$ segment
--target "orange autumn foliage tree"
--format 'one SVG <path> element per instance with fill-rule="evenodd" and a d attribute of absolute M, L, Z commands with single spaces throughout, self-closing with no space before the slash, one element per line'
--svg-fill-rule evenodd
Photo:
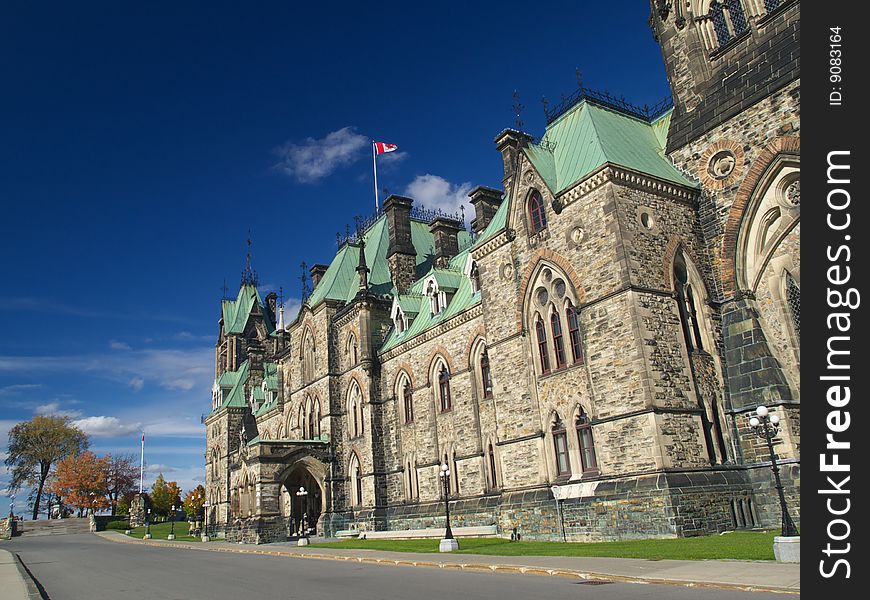
<path fill-rule="evenodd" d="M 107 491 L 106 474 L 108 466 L 108 457 L 98 457 L 90 451 L 67 457 L 57 463 L 53 479 L 49 485 L 49 490 L 58 495 L 64 504 L 78 510 L 80 514 L 86 514 L 89 510 L 93 511 L 108 508 L 110 504 L 106 495 Z"/>

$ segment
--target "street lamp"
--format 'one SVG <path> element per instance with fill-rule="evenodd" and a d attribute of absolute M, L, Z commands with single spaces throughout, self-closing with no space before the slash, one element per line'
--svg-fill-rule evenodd
<path fill-rule="evenodd" d="M 306 528 L 304 508 L 308 492 L 302 485 L 296 493 L 296 495 L 300 501 L 300 507 L 299 512 L 300 516 L 299 521 L 299 528 L 298 530 L 299 538 L 296 545 L 300 546 L 305 546 L 309 544 L 309 541 L 306 535 Z"/>
<path fill-rule="evenodd" d="M 769 409 L 765 406 L 761 405 L 756 408 L 755 415 L 750 420 L 750 425 L 758 436 L 766 442 L 771 460 L 771 468 L 773 472 L 781 508 L 782 536 L 789 537 L 798 535 L 797 529 L 788 511 L 785 499 L 776 456 L 772 440 L 778 433 L 780 420 L 778 416 L 769 414 Z"/>
<path fill-rule="evenodd" d="M 176 538 L 174 531 L 174 525 L 176 509 L 176 506 L 173 504 L 171 507 L 170 519 L 171 523 L 171 529 L 170 533 L 167 537 L 168 540 L 175 540 Z"/>
<path fill-rule="evenodd" d="M 450 526 L 449 509 L 449 492 L 450 470 L 446 463 L 440 466 L 439 476 L 441 480 L 445 505 L 446 527 L 444 538 L 440 541 L 439 548 L 439 552 L 447 552 L 454 551 L 459 549 L 458 541 L 454 537 Z"/>
<path fill-rule="evenodd" d="M 151 510 L 149 507 L 146 511 L 146 532 L 143 539 L 151 539 L 152 535 L 150 531 L 150 518 Z"/>
<path fill-rule="evenodd" d="M 10 496 L 10 516 L 13 520 L 14 518 L 14 505 L 15 495 L 13 494 L 11 495 Z"/>

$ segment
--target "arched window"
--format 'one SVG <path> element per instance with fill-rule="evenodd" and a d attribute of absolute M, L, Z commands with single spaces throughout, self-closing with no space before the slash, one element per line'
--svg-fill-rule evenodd
<path fill-rule="evenodd" d="M 583 355 L 579 325 L 579 319 L 575 308 L 572 303 L 568 301 L 566 312 L 569 328 L 569 338 L 571 346 L 573 360 L 575 364 L 582 364 L 584 360 Z"/>
<path fill-rule="evenodd" d="M 493 398 L 493 389 L 491 375 L 490 364 L 487 351 L 485 347 L 481 355 L 480 362 L 481 380 L 484 398 Z"/>
<path fill-rule="evenodd" d="M 529 198 L 528 207 L 531 230 L 533 234 L 540 232 L 547 227 L 546 216 L 543 198 L 538 191 L 533 191 Z"/>
<path fill-rule="evenodd" d="M 430 304 L 430 311 L 433 316 L 440 314 L 443 307 L 440 301 L 440 293 L 434 281 L 430 281 L 426 290 L 426 294 L 429 298 Z"/>
<path fill-rule="evenodd" d="M 358 347 L 355 335 L 351 333 L 348 338 L 347 346 L 346 350 L 348 357 L 349 363 L 352 367 L 358 363 Z"/>
<path fill-rule="evenodd" d="M 556 464 L 556 471 L 558 477 L 570 475 L 570 462 L 566 430 L 564 424 L 557 416 L 552 428 L 552 432 Z"/>
<path fill-rule="evenodd" d="M 302 373 L 303 383 L 309 383 L 314 379 L 316 366 L 316 349 L 313 335 L 310 329 L 306 328 L 303 335 L 302 352 Z"/>
<path fill-rule="evenodd" d="M 446 365 L 442 365 L 438 377 L 438 384 L 440 407 L 441 412 L 449 412 L 452 408 L 452 403 L 450 387 L 450 374 Z"/>
<path fill-rule="evenodd" d="M 497 489 L 498 487 L 496 463 L 495 453 L 494 448 L 492 443 L 489 443 L 487 451 L 487 458 L 489 469 L 489 479 L 490 489 Z"/>
<path fill-rule="evenodd" d="M 536 331 L 541 373 L 546 374 L 550 372 L 547 342 L 547 336 L 544 323 L 539 314 L 536 323 Z"/>
<path fill-rule="evenodd" d="M 556 309 L 553 306 L 550 318 L 552 331 L 557 368 L 564 368 L 566 365 L 566 361 L 560 315 Z"/>
<path fill-rule="evenodd" d="M 720 47 L 729 43 L 733 37 L 739 36 L 745 32 L 748 28 L 743 8 L 740 0 L 714 0 L 710 5 L 709 17 L 712 22 L 717 42 Z"/>
<path fill-rule="evenodd" d="M 685 288 L 686 302 L 686 307 L 688 312 L 688 316 L 690 321 L 695 342 L 695 345 L 698 350 L 703 350 L 703 343 L 700 328 L 698 321 L 698 312 L 695 298 L 692 286 L 687 284 Z"/>
<path fill-rule="evenodd" d="M 786 300 L 792 319 L 793 328 L 799 340 L 800 337 L 800 288 L 791 273 L 786 270 L 785 275 Z"/>
<path fill-rule="evenodd" d="M 403 403 L 405 423 L 411 423 L 414 421 L 413 398 L 413 394 L 410 381 L 406 377 L 401 386 L 402 399 Z"/>
<path fill-rule="evenodd" d="M 348 396 L 347 407 L 348 419 L 349 437 L 353 438 L 361 436 L 364 432 L 363 415 L 363 408 L 362 395 L 359 387 L 357 383 L 353 380 Z"/>
<path fill-rule="evenodd" d="M 577 432 L 580 451 L 581 465 L 584 473 L 597 473 L 598 469 L 591 423 L 591 419 L 589 417 L 581 407 L 580 411 L 575 424 Z"/>
<path fill-rule="evenodd" d="M 356 453 L 354 451 L 351 455 L 351 459 L 349 467 L 349 477 L 351 486 L 351 501 L 353 504 L 358 506 L 363 504 L 362 482 L 361 467 L 359 459 Z"/>
<path fill-rule="evenodd" d="M 473 294 L 478 292 L 481 288 L 479 271 L 476 261 L 472 266 L 470 274 L 471 288 Z"/>

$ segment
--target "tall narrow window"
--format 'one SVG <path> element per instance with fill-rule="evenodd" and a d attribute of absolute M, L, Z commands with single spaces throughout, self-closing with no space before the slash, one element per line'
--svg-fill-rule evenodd
<path fill-rule="evenodd" d="M 450 387 L 450 374 L 446 366 L 442 366 L 438 376 L 440 406 L 441 412 L 446 412 L 451 410 L 452 406 Z"/>
<path fill-rule="evenodd" d="M 539 356 L 541 371 L 544 374 L 549 373 L 550 369 L 547 344 L 547 337 L 543 321 L 539 315 L 536 324 L 536 331 Z"/>
<path fill-rule="evenodd" d="M 597 473 L 598 469 L 591 424 L 591 420 L 582 408 L 576 422 L 576 426 L 580 450 L 582 468 L 584 473 Z"/>
<path fill-rule="evenodd" d="M 491 398 L 493 395 L 493 390 L 488 352 L 484 348 L 480 361 L 481 377 L 482 381 L 483 397 L 486 398 Z"/>
<path fill-rule="evenodd" d="M 362 492 L 362 485 L 361 466 L 358 458 L 356 454 L 353 454 L 351 460 L 351 466 L 350 471 L 352 500 L 356 505 L 360 505 L 363 503 Z"/>
<path fill-rule="evenodd" d="M 532 233 L 538 233 L 547 227 L 545 209 L 543 199 L 540 193 L 536 191 L 533 191 L 530 197 L 528 207 Z"/>
<path fill-rule="evenodd" d="M 730 41 L 731 35 L 726 20 L 722 4 L 719 1 L 715 0 L 710 4 L 710 11 L 709 15 L 713 22 L 714 29 L 719 46 L 724 46 Z"/>
<path fill-rule="evenodd" d="M 316 437 L 315 432 L 315 415 L 313 410 L 310 410 L 308 417 L 308 428 L 307 439 L 313 439 Z"/>
<path fill-rule="evenodd" d="M 478 268 L 476 262 L 472 266 L 470 277 L 472 293 L 477 293 L 481 289 L 479 269 Z"/>
<path fill-rule="evenodd" d="M 357 409 L 356 403 L 357 402 L 353 401 L 351 407 L 351 411 L 353 415 L 353 437 L 359 436 L 359 425 Z"/>
<path fill-rule="evenodd" d="M 560 419 L 553 426 L 552 431 L 556 463 L 557 476 L 570 475 L 570 461 L 568 452 L 567 435 L 564 425 Z"/>
<path fill-rule="evenodd" d="M 584 359 L 582 350 L 578 316 L 575 307 L 569 301 L 566 312 L 569 326 L 569 335 L 573 359 L 575 364 L 582 364 Z"/>
<path fill-rule="evenodd" d="M 566 362 L 561 323 L 561 319 L 558 311 L 554 308 L 550 317 L 557 368 L 562 368 L 566 366 Z"/>
<path fill-rule="evenodd" d="M 690 320 L 695 343 L 695 347 L 699 350 L 703 350 L 703 345 L 698 318 L 698 313 L 693 289 L 691 285 L 685 286 L 686 303 L 688 314 Z"/>
<path fill-rule="evenodd" d="M 731 21 L 735 34 L 738 36 L 747 30 L 747 24 L 744 11 L 740 0 L 724 0 L 725 6 L 727 6 Z"/>
<path fill-rule="evenodd" d="M 405 422 L 410 423 L 414 421 L 413 400 L 410 381 L 406 380 L 402 388 Z"/>
<path fill-rule="evenodd" d="M 800 289 L 791 273 L 786 270 L 786 299 L 791 314 L 794 330 L 798 338 L 800 338 Z"/>
<path fill-rule="evenodd" d="M 494 449 L 491 442 L 488 446 L 488 452 L 487 450 L 489 464 L 490 478 L 490 488 L 495 490 L 498 486 L 496 470 L 496 463 Z"/>

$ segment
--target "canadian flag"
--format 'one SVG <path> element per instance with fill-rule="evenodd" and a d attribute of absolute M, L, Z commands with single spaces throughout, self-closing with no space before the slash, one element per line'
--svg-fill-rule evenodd
<path fill-rule="evenodd" d="M 386 143 L 380 142 L 374 142 L 375 152 L 376 150 L 376 155 L 392 152 L 397 150 L 397 145 L 393 144 Z"/>

